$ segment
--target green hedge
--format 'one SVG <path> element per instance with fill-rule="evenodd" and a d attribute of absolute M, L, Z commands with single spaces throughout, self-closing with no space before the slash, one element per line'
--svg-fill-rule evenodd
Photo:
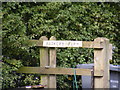
<path fill-rule="evenodd" d="M 96 3 L 88 2 L 90 3 L 80 2 L 82 3 L 74 2 L 55 2 L 51 3 L 47 2 L 35 2 L 37 3 L 31 2 L 27 2 L 23 3 L 17 2 L 8 2 L 2 4 L 2 8 L 3 16 L 2 22 L 3 28 L 2 26 L 3 56 L 3 62 L 8 58 L 10 59 L 9 60 L 13 61 L 13 59 L 17 60 L 21 62 L 23 66 L 39 66 L 39 48 L 30 46 L 27 40 L 34 39 L 38 39 L 42 36 L 47 36 L 49 39 L 51 36 L 55 36 L 58 40 L 74 40 L 87 41 L 91 41 L 98 37 L 104 37 L 108 38 L 115 48 L 114 47 L 113 56 L 113 60 L 110 61 L 110 63 L 115 64 L 120 64 L 119 58 L 119 54 L 118 54 L 120 46 L 119 37 L 120 34 L 119 29 L 120 22 L 119 21 L 120 15 L 119 17 L 120 11 L 118 10 L 120 7 L 119 3 L 99 3 L 101 2 Z M 87 63 L 93 63 L 93 49 L 70 48 L 61 49 L 57 48 L 57 67 L 74 67 L 78 64 Z M 5 63 L 3 66 L 4 67 L 3 72 L 3 76 L 7 75 L 6 76 L 6 77 L 7 78 L 3 77 L 3 88 L 9 88 L 16 87 L 20 86 L 20 85 L 15 83 L 19 77 L 19 75 L 15 75 L 10 71 L 14 71 L 17 70 L 13 68 Z M 69 84 L 73 81 L 68 80 L 68 76 L 64 75 L 65 76 L 58 76 L 57 79 L 57 87 L 60 88 L 65 88 L 72 87 L 72 84 Z M 35 81 L 35 83 L 33 82 L 32 77 L 34 77 L 34 75 L 30 75 L 31 79 L 29 79 L 26 74 L 23 80 L 23 84 L 21 85 L 33 84 L 39 84 L 39 81 Z M 24 79 L 27 79 L 25 82 Z M 13 75 L 14 77 L 11 76 Z M 80 76 L 79 79 L 80 81 Z M 10 84 L 5 84 L 8 83 Z"/>

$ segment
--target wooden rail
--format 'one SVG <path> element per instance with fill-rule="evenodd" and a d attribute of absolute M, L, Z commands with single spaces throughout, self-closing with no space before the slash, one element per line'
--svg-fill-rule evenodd
<path fill-rule="evenodd" d="M 31 45 L 35 46 L 46 47 L 57 47 L 61 48 L 72 47 L 76 47 L 89 48 L 95 48 L 102 49 L 103 47 L 102 42 L 100 43 L 96 43 L 93 41 L 69 41 L 65 40 L 67 41 L 63 41 L 57 40 L 58 41 L 52 40 L 53 41 L 43 40 L 44 41 L 38 40 L 30 40 L 30 42 L 34 44 Z M 65 45 L 65 44 L 69 44 L 70 42 L 70 45 Z M 66 43 L 66 42 L 67 42 L 68 43 Z M 47 43 L 48 43 L 48 44 L 47 45 Z"/>
<path fill-rule="evenodd" d="M 87 75 L 87 76 L 91 75 L 91 69 L 87 69 L 73 68 L 59 68 L 45 67 L 23 67 L 21 68 L 16 72 L 21 73 L 28 73 L 41 74 L 51 74 L 55 75 L 53 74 L 61 75 L 59 74 L 68 75 L 74 75 L 74 70 L 76 70 L 76 75 Z M 99 77 L 103 76 L 103 71 L 96 71 L 95 73 L 94 71 L 94 76 L 101 76 Z"/>

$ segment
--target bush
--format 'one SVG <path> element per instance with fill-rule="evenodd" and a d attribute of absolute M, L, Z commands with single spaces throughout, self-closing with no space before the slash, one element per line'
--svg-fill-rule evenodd
<path fill-rule="evenodd" d="M 39 66 L 39 48 L 30 46 L 28 42 L 26 42 L 30 39 L 38 39 L 42 36 L 47 36 L 49 39 L 51 36 L 55 36 L 58 40 L 70 40 L 89 41 L 93 41 L 95 38 L 100 37 L 105 37 L 109 39 L 111 43 L 115 46 L 113 56 L 113 60 L 111 60 L 112 65 L 113 64 L 120 64 L 118 52 L 119 52 L 119 43 L 120 45 L 119 38 L 120 33 L 119 30 L 119 24 L 120 26 L 119 17 L 120 11 L 118 11 L 119 7 L 120 7 L 119 3 L 99 3 L 101 2 L 96 3 L 88 2 L 84 3 L 66 2 L 53 2 L 55 3 L 43 2 L 32 3 L 28 2 L 24 3 L 12 2 L 14 3 L 6 2 L 8 3 L 3 3 L 3 33 L 2 37 L 3 45 L 3 54 L 4 58 L 9 57 L 10 60 L 13 61 L 13 59 L 20 60 L 24 66 Z M 93 61 L 93 49 L 68 48 L 64 49 L 57 49 L 57 67 L 74 67 L 78 64 L 87 63 L 92 63 Z M 6 78 L 4 76 L 3 88 L 8 88 L 17 86 L 14 84 L 9 84 L 17 80 L 19 76 L 16 75 L 11 72 L 17 69 L 14 66 L 14 68 L 8 65 L 4 64 L 3 67 L 7 69 L 3 69 L 3 76 L 7 75 Z M 67 80 L 67 76 L 60 76 L 60 79 L 58 76 L 58 88 L 65 88 L 69 87 L 69 85 L 65 83 L 62 82 Z M 32 78 L 29 83 L 28 79 L 29 80 L 27 76 L 26 75 L 26 80 L 23 81 L 23 83 L 28 82 L 28 84 L 32 84 Z M 30 75 L 31 78 L 34 76 Z M 8 84 L 9 80 L 11 82 Z M 14 76 L 16 77 L 11 77 Z"/>

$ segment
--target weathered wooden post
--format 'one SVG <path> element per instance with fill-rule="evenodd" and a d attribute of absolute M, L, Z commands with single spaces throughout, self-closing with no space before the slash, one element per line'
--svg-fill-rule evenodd
<path fill-rule="evenodd" d="M 56 66 L 56 48 L 54 47 L 50 47 L 49 50 L 49 66 L 53 68 L 57 67 Z M 49 75 L 49 88 L 56 88 L 56 75 Z M 57 39 L 53 36 L 49 39 L 51 40 L 55 40 Z"/>
<path fill-rule="evenodd" d="M 49 63 L 48 58 L 48 48 L 44 47 L 40 47 L 40 67 L 43 67 L 48 66 L 48 61 Z M 48 86 L 49 83 L 48 82 L 49 80 L 48 75 L 41 75 L 41 84 L 45 86 L 45 88 L 48 88 L 49 84 Z M 39 40 L 41 41 L 39 42 L 46 40 L 48 40 L 48 38 L 44 36 L 42 36 Z"/>
<path fill-rule="evenodd" d="M 94 44 L 97 48 L 97 45 L 101 45 L 99 46 L 103 49 L 96 49 L 95 47 L 94 52 L 94 72 L 99 71 L 103 70 L 101 71 L 103 71 L 103 75 L 104 76 L 100 77 L 95 76 L 94 79 L 94 88 L 109 88 L 109 57 L 110 59 L 109 52 L 110 54 L 109 49 L 109 40 L 105 38 L 97 38 L 94 40 Z"/>
<path fill-rule="evenodd" d="M 112 60 L 112 44 L 109 44 L 109 61 Z"/>

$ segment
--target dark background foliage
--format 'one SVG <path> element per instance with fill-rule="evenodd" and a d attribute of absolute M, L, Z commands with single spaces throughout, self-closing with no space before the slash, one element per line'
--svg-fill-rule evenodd
<path fill-rule="evenodd" d="M 39 48 L 30 46 L 28 42 L 26 41 L 33 39 L 38 39 L 42 36 L 46 36 L 49 38 L 54 35 L 58 40 L 70 40 L 89 41 L 93 41 L 95 38 L 100 37 L 104 37 L 108 38 L 113 45 L 114 46 L 113 51 L 113 59 L 109 61 L 112 64 L 120 64 L 120 58 L 118 53 L 120 50 L 120 41 L 119 43 L 120 37 L 119 27 L 120 23 L 120 3 L 103 3 L 97 2 L 99 3 L 87 2 L 51 2 L 53 3 L 47 2 L 35 2 L 37 3 L 31 2 L 5 2 L 7 3 L 2 3 L 2 11 L 3 15 L 2 24 L 3 25 L 2 30 L 2 45 L 3 51 L 2 49 L 3 59 L 3 68 L 2 72 L 3 78 L 3 89 L 8 88 L 13 88 L 28 85 L 33 85 L 38 84 L 40 83 L 39 76 L 41 75 L 27 74 L 20 74 L 16 73 L 16 71 L 19 67 L 26 66 L 39 66 Z M 89 63 L 93 63 L 93 49 L 73 48 L 69 48 L 61 49 L 57 48 L 57 67 L 70 67 L 74 68 L 77 64 Z M 62 75 L 64 76 L 58 76 L 57 79 L 57 87 L 60 88 L 65 88 L 72 87 L 72 79 L 68 79 L 68 78 L 73 76 Z M 78 77 L 79 87 L 81 87 L 80 81 L 80 77 Z"/>

